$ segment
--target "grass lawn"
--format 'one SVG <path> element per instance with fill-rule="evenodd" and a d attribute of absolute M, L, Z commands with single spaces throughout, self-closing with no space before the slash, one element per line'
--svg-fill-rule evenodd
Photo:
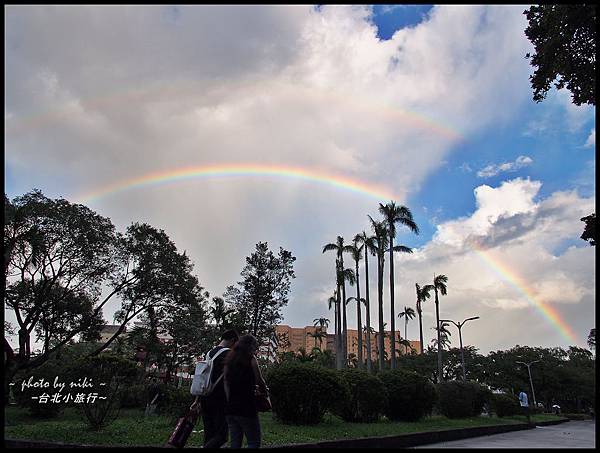
<path fill-rule="evenodd" d="M 90 431 L 83 415 L 75 408 L 68 409 L 56 419 L 50 420 L 36 419 L 28 416 L 26 411 L 13 406 L 5 409 L 5 438 L 40 440 L 70 443 L 104 445 L 137 445 L 160 446 L 164 445 L 175 425 L 174 417 L 163 416 L 145 417 L 141 410 L 123 410 L 113 423 L 99 432 Z M 386 420 L 370 424 L 348 423 L 335 416 L 326 416 L 323 423 L 313 426 L 298 426 L 284 425 L 273 419 L 272 413 L 264 413 L 260 415 L 263 435 L 263 446 L 273 446 L 294 443 L 314 442 L 328 440 L 393 435 L 418 432 L 517 423 L 522 422 L 526 419 L 520 416 L 500 418 L 494 417 L 476 417 L 456 420 L 452 420 L 439 416 L 425 418 L 421 421 L 412 423 L 391 422 Z M 197 432 L 192 434 L 186 446 L 200 446 L 202 443 L 201 420 L 196 427 Z M 531 418 L 536 421 L 553 420 L 560 418 L 552 415 L 536 415 Z"/>

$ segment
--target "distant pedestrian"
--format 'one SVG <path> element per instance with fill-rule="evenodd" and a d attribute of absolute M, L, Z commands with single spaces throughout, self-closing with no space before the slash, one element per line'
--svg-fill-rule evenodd
<path fill-rule="evenodd" d="M 248 448 L 260 448 L 261 442 L 261 430 L 256 403 L 256 394 L 257 390 L 264 394 L 268 394 L 268 389 L 259 369 L 255 355 L 258 349 L 258 343 L 254 335 L 243 335 L 236 344 L 228 355 L 225 366 L 225 390 L 227 397 L 226 412 L 231 438 L 231 448 L 240 448 L 245 434 Z"/>
<path fill-rule="evenodd" d="M 527 394 L 524 390 L 519 393 L 519 400 L 522 411 L 524 415 L 526 415 L 528 423 L 531 423 L 530 413 Z"/>
<path fill-rule="evenodd" d="M 160 400 L 162 392 L 162 387 L 157 378 L 155 377 L 151 377 L 150 382 L 147 389 L 147 393 L 148 397 L 145 412 L 145 416 L 154 415 Z"/>

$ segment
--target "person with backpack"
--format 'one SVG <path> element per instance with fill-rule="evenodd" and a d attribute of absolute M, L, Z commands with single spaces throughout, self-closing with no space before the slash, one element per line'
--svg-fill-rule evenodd
<path fill-rule="evenodd" d="M 194 402 L 190 408 L 195 411 L 201 409 L 204 428 L 204 448 L 219 448 L 227 442 L 228 434 L 228 427 L 225 415 L 225 407 L 226 401 L 223 378 L 223 374 L 226 357 L 239 339 L 238 333 L 234 330 L 227 330 L 221 336 L 220 343 L 207 353 L 203 369 L 204 374 L 208 374 L 208 379 L 201 379 L 199 391 L 192 388 L 192 394 L 197 394 Z"/>
<path fill-rule="evenodd" d="M 268 395 L 268 388 L 260 372 L 255 355 L 258 350 L 258 342 L 253 335 L 248 334 L 241 336 L 239 340 L 228 355 L 225 364 L 224 376 L 225 384 L 225 391 L 227 398 L 225 413 L 229 427 L 231 440 L 230 448 L 241 448 L 244 435 L 246 436 L 248 448 L 260 448 L 261 440 L 261 430 L 256 403 L 257 390 L 260 394 Z"/>

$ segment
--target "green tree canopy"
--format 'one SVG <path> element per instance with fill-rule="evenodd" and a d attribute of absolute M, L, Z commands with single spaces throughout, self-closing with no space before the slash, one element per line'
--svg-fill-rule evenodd
<path fill-rule="evenodd" d="M 525 33 L 535 48 L 533 55 L 527 53 L 526 57 L 536 70 L 530 78 L 533 90 L 533 99 L 537 102 L 544 100 L 552 82 L 559 89 L 566 88 L 571 92 L 573 103 L 577 105 L 588 104 L 595 105 L 596 18 L 596 5 L 557 4 L 533 5 L 524 12 L 529 23 Z"/>

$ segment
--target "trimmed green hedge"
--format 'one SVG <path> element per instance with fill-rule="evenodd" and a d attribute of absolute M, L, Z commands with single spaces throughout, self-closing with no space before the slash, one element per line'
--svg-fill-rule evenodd
<path fill-rule="evenodd" d="M 387 394 L 387 403 L 384 407 L 384 413 L 390 420 L 415 421 L 425 416 L 430 414 L 437 399 L 437 393 L 433 384 L 426 378 L 414 372 L 397 369 L 381 372 L 378 376 L 384 384 Z"/>
<path fill-rule="evenodd" d="M 462 418 L 480 415 L 486 402 L 491 396 L 491 392 L 485 387 L 475 382 L 469 381 L 450 381 L 437 384 L 439 399 L 438 407 L 441 414 L 449 418 Z"/>
<path fill-rule="evenodd" d="M 339 416 L 346 421 L 351 422 L 376 422 L 383 411 L 387 401 L 387 393 L 383 382 L 377 377 L 372 375 L 365 371 L 356 369 L 347 369 L 340 372 L 341 377 L 349 390 L 350 398 L 340 401 Z"/>
<path fill-rule="evenodd" d="M 320 366 L 308 363 L 284 362 L 269 369 L 265 377 L 269 387 L 274 416 L 284 424 L 311 425 L 320 423 L 326 411 L 340 412 L 340 402 L 350 399 L 349 391 L 337 372 Z"/>
<path fill-rule="evenodd" d="M 502 417 L 521 414 L 521 410 L 518 398 L 516 396 L 507 394 L 493 394 L 491 400 L 491 405 L 492 409 L 498 417 Z"/>

